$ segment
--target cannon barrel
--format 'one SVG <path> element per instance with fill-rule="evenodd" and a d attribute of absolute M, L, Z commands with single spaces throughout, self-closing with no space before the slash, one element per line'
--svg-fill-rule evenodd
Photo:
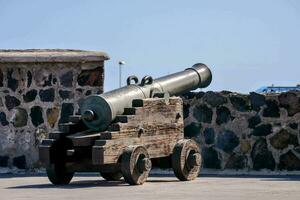
<path fill-rule="evenodd" d="M 149 76 L 144 77 L 140 84 L 129 84 L 126 86 L 109 92 L 98 95 L 92 95 L 86 98 L 83 102 L 80 109 L 83 121 L 84 121 L 85 125 L 91 129 L 102 131 L 106 129 L 110 123 L 114 120 L 117 115 L 123 114 L 125 108 L 132 107 L 132 101 L 135 99 L 140 99 L 151 98 L 156 93 L 167 93 L 171 96 L 183 94 L 189 91 L 206 87 L 212 82 L 212 75 L 210 70 L 205 64 L 198 63 L 183 71 L 168 75 L 154 80 Z"/>

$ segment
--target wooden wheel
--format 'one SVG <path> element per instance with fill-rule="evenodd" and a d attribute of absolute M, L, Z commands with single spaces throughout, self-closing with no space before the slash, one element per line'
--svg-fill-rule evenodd
<path fill-rule="evenodd" d="M 62 163 L 55 163 L 57 164 L 52 164 L 46 168 L 46 170 L 49 181 L 56 185 L 62 185 L 69 184 L 71 180 L 73 177 L 74 173 L 72 172 L 67 172 L 64 164 Z"/>
<path fill-rule="evenodd" d="M 125 150 L 122 156 L 121 163 L 121 170 L 124 178 L 127 183 L 131 185 L 139 185 L 143 184 L 146 180 L 148 176 L 152 166 L 152 164 L 147 151 L 143 146 L 130 146 L 125 149 Z"/>
<path fill-rule="evenodd" d="M 172 165 L 175 175 L 179 180 L 184 181 L 189 181 L 194 179 L 199 175 L 201 163 L 201 156 L 198 144 L 193 140 L 189 139 L 182 139 L 175 145 L 172 156 Z"/>
<path fill-rule="evenodd" d="M 53 154 L 54 159 L 52 163 L 46 167 L 46 171 L 48 178 L 53 184 L 58 185 L 62 185 L 69 184 L 72 178 L 73 178 L 74 172 L 68 172 L 66 166 L 66 152 L 67 148 L 71 145 L 70 142 L 64 139 L 60 139 L 53 142 L 53 144 L 51 154 Z"/>
<path fill-rule="evenodd" d="M 122 175 L 122 173 L 120 172 L 100 172 L 101 175 L 105 180 L 110 181 L 119 181 L 121 179 Z"/>

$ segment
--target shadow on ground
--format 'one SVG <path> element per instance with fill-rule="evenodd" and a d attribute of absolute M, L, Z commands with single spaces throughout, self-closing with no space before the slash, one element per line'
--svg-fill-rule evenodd
<path fill-rule="evenodd" d="M 81 180 L 79 181 L 73 181 L 68 185 L 57 186 L 50 183 L 48 184 L 40 184 L 22 185 L 6 188 L 9 189 L 39 189 L 51 188 L 74 189 L 82 188 L 97 187 L 123 187 L 130 186 L 123 181 L 116 181 L 110 182 L 103 180 Z M 201 180 L 201 177 L 210 178 L 235 178 L 256 179 L 260 179 L 260 181 L 300 181 L 300 175 L 222 175 L 206 174 L 204 175 L 200 175 L 199 180 Z M 160 175 L 158 174 L 154 174 L 149 177 L 155 177 L 159 178 L 168 177 L 174 177 L 174 179 L 150 179 L 146 181 L 149 183 L 179 182 L 175 176 L 171 174 Z M 4 175 L 0 175 L 0 179 L 3 178 L 12 178 L 45 177 L 46 179 L 46 174 L 42 174 L 23 175 L 17 174 L 19 175 L 8 174 Z M 85 178 L 98 176 L 100 175 L 96 173 L 80 173 L 75 175 L 78 177 L 87 177 Z"/>

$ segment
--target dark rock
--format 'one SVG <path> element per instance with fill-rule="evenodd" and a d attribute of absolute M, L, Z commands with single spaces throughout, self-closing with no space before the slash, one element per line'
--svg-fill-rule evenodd
<path fill-rule="evenodd" d="M 64 100 L 68 99 L 72 99 L 74 96 L 73 92 L 72 91 L 60 90 L 59 89 L 59 94 L 62 99 Z"/>
<path fill-rule="evenodd" d="M 245 112 L 250 110 L 250 108 L 248 100 L 246 97 L 238 96 L 235 95 L 233 96 L 228 97 L 230 98 L 231 103 L 235 109 L 241 112 Z"/>
<path fill-rule="evenodd" d="M 289 127 L 295 130 L 298 129 L 298 123 L 291 123 L 290 122 Z"/>
<path fill-rule="evenodd" d="M 101 67 L 96 68 L 91 70 L 83 70 L 78 76 L 77 81 L 80 86 L 88 86 L 86 85 L 93 86 L 102 86 L 103 84 L 103 68 Z"/>
<path fill-rule="evenodd" d="M 239 144 L 239 139 L 235 134 L 235 133 L 229 130 L 225 130 L 219 134 L 217 138 L 217 146 L 218 148 L 223 150 L 224 152 L 229 153 L 233 151 L 235 147 L 237 147 Z"/>
<path fill-rule="evenodd" d="M 47 78 L 44 82 L 44 83 L 43 87 L 50 86 L 52 86 L 52 74 L 49 74 Z"/>
<path fill-rule="evenodd" d="M 224 104 L 227 103 L 227 98 L 226 98 L 219 94 L 215 92 L 209 91 L 204 95 L 203 100 L 213 107 L 216 107 Z"/>
<path fill-rule="evenodd" d="M 221 167 L 221 160 L 220 160 L 218 152 L 213 148 L 212 147 L 206 148 L 205 146 L 202 150 L 203 167 L 205 168 L 220 169 Z"/>
<path fill-rule="evenodd" d="M 270 117 L 279 118 L 280 116 L 280 114 L 278 104 L 275 100 L 267 100 L 266 102 L 266 106 L 268 107 L 264 108 L 263 112 L 263 116 L 266 117 Z"/>
<path fill-rule="evenodd" d="M 24 95 L 23 94 L 23 98 L 26 103 L 34 101 L 37 95 L 37 90 L 33 89 L 29 91 Z"/>
<path fill-rule="evenodd" d="M 197 91 L 196 96 L 195 94 L 196 99 L 201 99 L 205 94 L 205 92 L 200 92 L 202 91 L 198 92 Z"/>
<path fill-rule="evenodd" d="M 23 154 L 22 156 L 20 156 L 13 158 L 13 165 L 18 168 L 21 169 L 26 169 L 26 158 Z"/>
<path fill-rule="evenodd" d="M 3 87 L 3 73 L 1 69 L 0 70 L 0 87 Z"/>
<path fill-rule="evenodd" d="M 298 97 L 296 93 L 290 92 L 286 92 L 288 93 L 284 93 L 280 94 L 278 98 L 280 103 L 280 106 L 287 109 L 288 115 L 291 116 L 295 115 L 296 113 L 300 112 L 300 97 Z"/>
<path fill-rule="evenodd" d="M 231 91 L 223 90 L 219 93 L 222 95 L 228 95 L 233 93 Z"/>
<path fill-rule="evenodd" d="M 0 97 L 0 107 L 3 107 L 4 105 L 2 99 L 2 97 Z"/>
<path fill-rule="evenodd" d="M 225 165 L 225 169 L 234 169 L 236 170 L 241 169 L 245 169 L 247 165 L 247 157 L 243 155 L 240 155 L 233 153 L 229 158 L 226 164 Z"/>
<path fill-rule="evenodd" d="M 208 144 L 213 144 L 215 140 L 215 132 L 213 128 L 206 128 L 203 133 L 204 135 L 205 143 Z"/>
<path fill-rule="evenodd" d="M 294 149 L 296 153 L 298 153 L 299 156 L 300 154 L 300 146 L 299 146 L 295 148 Z"/>
<path fill-rule="evenodd" d="M 60 76 L 60 82 L 62 86 L 67 87 L 72 87 L 73 85 L 73 72 L 71 71 L 69 71 L 65 73 Z"/>
<path fill-rule="evenodd" d="M 17 89 L 19 85 L 19 81 L 13 78 L 12 75 L 13 75 L 14 69 L 8 69 L 7 72 L 7 83 L 8 89 L 9 87 L 12 91 L 16 91 L 16 89 Z"/>
<path fill-rule="evenodd" d="M 5 96 L 5 104 L 8 110 L 10 110 L 20 105 L 21 101 L 20 103 L 20 100 L 13 96 L 12 96 L 9 95 Z"/>
<path fill-rule="evenodd" d="M 29 71 L 27 71 L 27 88 L 29 88 L 31 86 L 32 82 L 32 73 Z"/>
<path fill-rule="evenodd" d="M 263 124 L 261 125 L 260 125 L 254 128 L 253 132 L 252 130 L 252 135 L 255 136 L 266 136 L 270 134 L 271 132 L 272 134 L 272 125 L 270 124 Z"/>
<path fill-rule="evenodd" d="M 256 125 L 260 124 L 261 123 L 261 119 L 259 115 L 255 115 L 257 116 L 254 116 L 248 119 L 248 128 L 252 128 L 252 129 L 256 127 Z"/>
<path fill-rule="evenodd" d="M 72 115 L 73 115 L 74 111 L 74 107 L 72 103 L 63 103 L 62 106 L 61 110 L 61 114 L 60 118 L 59 123 L 67 123 L 69 120 L 69 116 Z"/>
<path fill-rule="evenodd" d="M 267 145 L 266 140 L 261 138 L 262 139 L 258 139 L 254 145 L 253 150 L 252 148 L 251 156 L 253 164 L 253 168 L 254 170 L 267 169 L 274 170 L 275 168 L 275 161 L 272 154 L 268 149 Z"/>
<path fill-rule="evenodd" d="M 0 122 L 2 126 L 7 126 L 9 123 L 6 118 L 6 114 L 4 112 L 0 112 Z"/>
<path fill-rule="evenodd" d="M 54 88 L 49 88 L 51 89 L 41 90 L 40 90 L 39 94 L 41 101 L 46 102 L 53 102 L 55 97 L 55 93 Z"/>
<path fill-rule="evenodd" d="M 201 124 L 193 122 L 191 124 L 187 125 L 184 129 L 184 136 L 189 138 L 196 137 L 200 134 L 201 126 Z"/>
<path fill-rule="evenodd" d="M 0 167 L 8 167 L 8 163 L 9 157 L 7 156 L 0 156 Z"/>
<path fill-rule="evenodd" d="M 54 127 L 57 121 L 59 114 L 59 109 L 55 107 L 53 108 L 51 108 L 47 109 L 46 114 L 47 116 L 47 120 L 49 124 L 52 128 Z"/>
<path fill-rule="evenodd" d="M 23 127 L 27 125 L 28 117 L 27 111 L 25 109 L 21 108 L 17 108 L 13 110 L 14 115 L 13 113 L 12 123 L 14 126 L 15 127 L 20 128 L 18 127 Z"/>
<path fill-rule="evenodd" d="M 39 106 L 35 106 L 31 108 L 31 112 L 30 115 L 32 123 L 35 127 L 39 126 L 40 124 L 44 123 L 43 114 L 42 115 L 43 109 Z"/>
<path fill-rule="evenodd" d="M 55 85 L 57 82 L 57 78 L 54 77 L 52 83 Z"/>
<path fill-rule="evenodd" d="M 183 114 L 185 120 L 189 115 L 189 112 L 190 104 L 183 104 Z"/>
<path fill-rule="evenodd" d="M 254 92 L 251 92 L 250 95 L 251 108 L 256 111 L 259 111 L 262 105 L 263 106 L 265 103 L 265 96 Z"/>
<path fill-rule="evenodd" d="M 227 107 L 221 106 L 222 107 L 217 107 L 216 113 L 217 115 L 216 122 L 219 126 L 220 125 L 224 123 L 226 123 L 232 119 L 231 113 L 229 109 Z"/>
<path fill-rule="evenodd" d="M 196 95 L 196 93 L 192 92 L 188 92 L 182 95 L 181 96 L 185 99 L 193 99 Z"/>
<path fill-rule="evenodd" d="M 280 161 L 278 166 L 279 170 L 289 170 L 287 171 L 294 170 L 300 170 L 300 160 L 293 152 L 289 151 L 287 153 L 280 156 Z"/>
<path fill-rule="evenodd" d="M 298 142 L 297 136 L 292 134 L 288 131 L 285 129 L 281 129 L 280 131 L 270 138 L 270 143 L 274 148 L 282 150 L 288 147 L 288 145 L 292 145 L 297 146 L 299 145 Z"/>
<path fill-rule="evenodd" d="M 199 105 L 194 108 L 193 115 L 198 121 L 198 122 L 211 123 L 212 119 L 213 113 L 212 109 L 205 105 Z"/>
<path fill-rule="evenodd" d="M 92 91 L 91 90 L 87 90 L 85 93 L 86 97 L 87 96 L 91 95 Z"/>

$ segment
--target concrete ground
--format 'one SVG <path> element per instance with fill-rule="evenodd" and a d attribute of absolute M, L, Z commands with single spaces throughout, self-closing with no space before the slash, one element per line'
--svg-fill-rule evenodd
<path fill-rule="evenodd" d="M 213 199 L 228 200 L 240 200 L 247 199 L 256 200 L 260 199 L 267 200 L 280 200 L 284 199 L 293 200 L 300 200 L 300 176 L 232 176 L 204 175 L 191 182 L 179 182 L 175 177 L 170 175 L 160 176 L 154 175 L 148 178 L 148 180 L 143 186 L 130 186 L 122 182 L 107 182 L 100 178 L 95 174 L 79 174 L 74 177 L 70 185 L 64 186 L 54 186 L 49 183 L 46 176 L 44 174 L 35 176 L 9 175 L 0 175 L 0 199 L 15 200 L 23 200 L 27 199 L 34 200 L 43 200 L 54 199 L 58 200 L 67 199 L 80 199 L 82 200 L 95 199 L 99 200 L 104 199 L 112 200 L 116 199 L 129 200 L 141 199 L 145 200 L 172 199 L 198 199 L 209 200 Z"/>

